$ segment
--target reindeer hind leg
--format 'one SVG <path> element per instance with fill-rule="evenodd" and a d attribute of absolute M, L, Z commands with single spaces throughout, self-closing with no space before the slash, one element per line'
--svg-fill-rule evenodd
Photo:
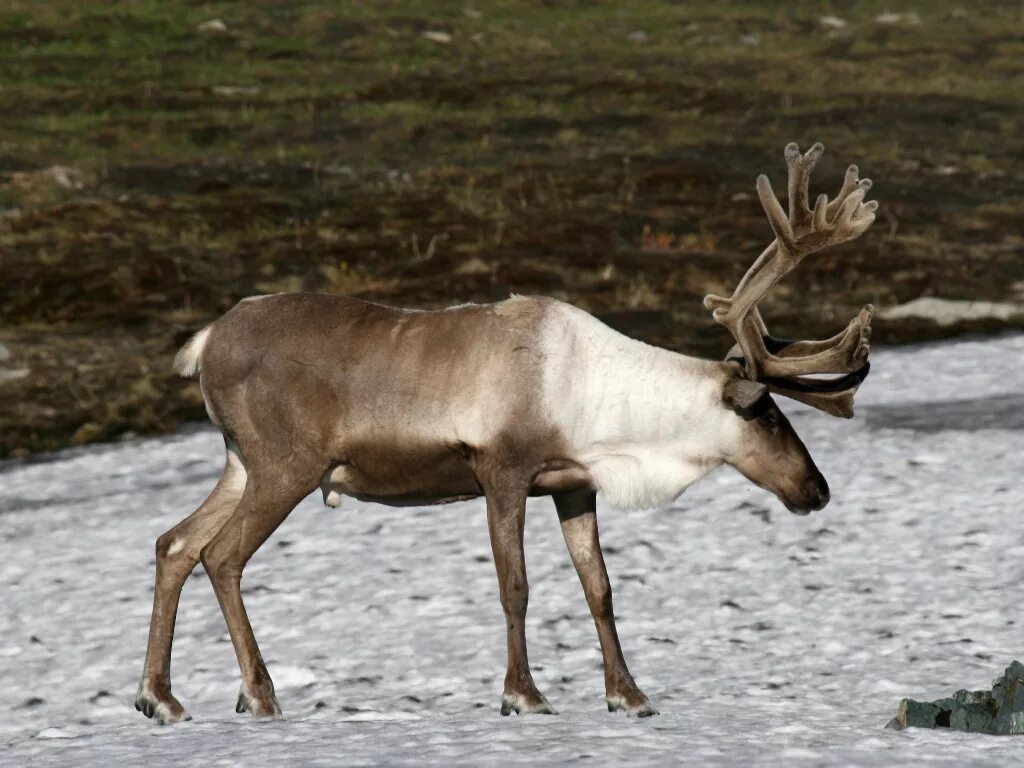
<path fill-rule="evenodd" d="M 243 569 L 251 557 L 302 499 L 317 487 L 326 467 L 314 462 L 304 462 L 302 456 L 294 455 L 290 462 L 250 464 L 245 489 L 235 511 L 202 550 L 200 557 L 214 588 L 230 633 L 242 676 L 242 684 L 236 708 L 238 712 L 248 711 L 258 717 L 273 717 L 282 715 L 273 684 L 257 644 L 241 595 L 240 583 Z"/>
<path fill-rule="evenodd" d="M 214 489 L 200 507 L 181 522 L 160 536 L 156 543 L 156 578 L 152 616 L 144 668 L 135 704 L 136 709 L 164 724 L 190 719 L 188 713 L 171 692 L 170 667 L 174 628 L 180 593 L 184 583 L 199 561 L 202 549 L 217 533 L 238 506 L 246 481 L 246 471 L 235 446 L 227 437 L 227 456 L 224 472 Z"/>

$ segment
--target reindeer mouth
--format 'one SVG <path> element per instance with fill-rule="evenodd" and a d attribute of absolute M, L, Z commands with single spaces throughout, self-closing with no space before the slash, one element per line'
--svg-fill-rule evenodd
<path fill-rule="evenodd" d="M 799 516 L 808 516 L 813 509 L 798 507 L 793 505 L 788 502 L 783 502 L 785 507 L 792 513 Z"/>
<path fill-rule="evenodd" d="M 800 504 L 796 504 L 786 499 L 780 499 L 789 511 L 800 516 L 807 516 L 813 511 L 818 511 L 824 508 L 830 502 L 830 494 L 827 486 L 819 486 L 815 492 L 816 499 L 812 500 L 804 501 Z"/>

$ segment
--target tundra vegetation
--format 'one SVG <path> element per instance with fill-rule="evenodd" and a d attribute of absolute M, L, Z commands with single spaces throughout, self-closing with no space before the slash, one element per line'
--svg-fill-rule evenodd
<path fill-rule="evenodd" d="M 764 302 L 776 334 L 796 336 L 835 332 L 866 302 L 879 307 L 874 340 L 884 343 L 1022 326 L 1022 274 L 1024 41 L 1020 3 L 912 3 L 896 12 L 883 2 L 716 3 L 616 2 L 539 3 L 408 1 L 339 4 L 285 1 L 164 3 L 152 0 L 0 2 L 0 275 L 0 458 L 170 428 L 205 415 L 197 389 L 173 375 L 171 357 L 189 335 L 246 295 L 303 288 L 426 308 L 532 292 L 570 301 L 631 335 L 684 352 L 717 356 L 730 337 L 701 306 L 701 296 L 729 290 L 768 231 L 751 180 L 758 170 L 776 167 L 779 146 L 821 140 L 831 149 L 815 175 L 822 190 L 837 188 L 848 161 L 872 170 L 883 205 L 871 233 L 822 256 L 816 269 L 797 272 Z M 977 302 L 947 324 L 915 315 L 889 319 L 885 311 L 922 297 Z"/>

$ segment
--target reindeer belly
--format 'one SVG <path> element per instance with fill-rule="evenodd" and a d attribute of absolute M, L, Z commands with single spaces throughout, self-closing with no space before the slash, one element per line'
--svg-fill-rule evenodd
<path fill-rule="evenodd" d="M 320 487 L 324 495 L 325 504 L 334 507 L 339 506 L 342 495 L 395 506 L 404 506 L 441 503 L 476 497 L 483 494 L 465 457 L 457 452 L 441 448 L 436 450 L 356 452 L 334 466 L 325 474 Z"/>

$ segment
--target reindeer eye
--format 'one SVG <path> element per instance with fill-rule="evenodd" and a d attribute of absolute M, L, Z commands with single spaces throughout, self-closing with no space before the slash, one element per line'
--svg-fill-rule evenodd
<path fill-rule="evenodd" d="M 767 411 L 758 419 L 761 424 L 769 433 L 773 434 L 777 432 L 778 428 L 778 421 L 775 414 L 771 411 Z"/>

